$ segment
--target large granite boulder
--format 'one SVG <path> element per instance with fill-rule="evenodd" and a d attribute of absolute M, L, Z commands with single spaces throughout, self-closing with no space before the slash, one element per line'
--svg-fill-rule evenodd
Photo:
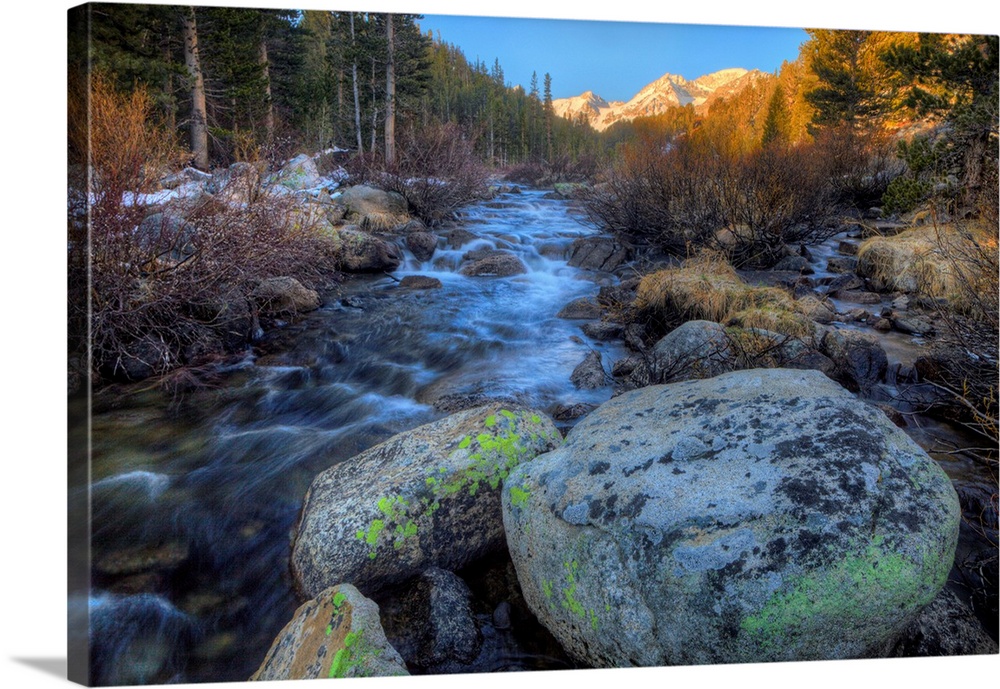
<path fill-rule="evenodd" d="M 329 588 L 297 609 L 291 621 L 279 632 L 260 667 L 249 680 L 254 681 L 301 679 L 392 676 L 408 674 L 402 659 L 387 640 L 381 625 L 378 606 L 352 586 L 345 584 Z"/>
<path fill-rule="evenodd" d="M 404 197 L 400 193 L 386 191 L 366 185 L 357 185 L 345 189 L 339 198 L 339 202 L 347 208 L 349 217 L 360 219 L 367 216 L 379 216 L 383 215 L 402 216 L 408 212 L 408 205 Z"/>
<path fill-rule="evenodd" d="M 956 493 L 940 466 L 882 414 L 816 371 L 756 369 L 629 392 L 602 405 L 577 424 L 561 447 L 513 470 L 503 489 L 503 513 L 509 548 L 525 599 L 545 627 L 581 662 L 605 667 L 802 660 L 883 656 L 944 585 L 954 557 L 960 517 Z"/>
<path fill-rule="evenodd" d="M 562 438 L 550 419 L 530 409 L 506 409 L 496 404 L 469 409 L 395 436 L 345 462 L 336 465 L 317 476 L 308 491 L 292 549 L 291 562 L 296 588 L 308 598 L 337 582 L 351 583 L 367 593 L 415 576 L 430 566 L 454 570 L 503 547 L 504 539 L 499 497 L 500 485 L 513 467 L 557 446 Z"/>
<path fill-rule="evenodd" d="M 286 163 L 276 175 L 276 180 L 281 186 L 291 190 L 299 190 L 312 189 L 319 186 L 322 182 L 315 161 L 306 154 L 300 154 Z"/>

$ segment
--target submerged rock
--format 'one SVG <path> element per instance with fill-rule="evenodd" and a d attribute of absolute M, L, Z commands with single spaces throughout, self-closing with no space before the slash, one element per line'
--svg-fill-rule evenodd
<path fill-rule="evenodd" d="M 505 409 L 496 404 L 463 411 L 395 436 L 349 460 L 336 465 L 317 476 L 307 494 L 292 549 L 291 564 L 296 588 L 309 597 L 337 582 L 351 583 L 367 593 L 410 578 L 432 565 L 454 570 L 504 546 L 499 499 L 499 486 L 513 467 L 557 446 L 562 438 L 550 419 L 531 409 Z"/>
<path fill-rule="evenodd" d="M 566 304 L 556 315 L 557 318 L 569 319 L 586 320 L 595 319 L 600 317 L 602 313 L 602 308 L 593 297 L 580 297 Z"/>
<path fill-rule="evenodd" d="M 489 276 L 504 277 L 526 273 L 528 268 L 516 255 L 503 251 L 489 251 L 487 254 L 464 265 L 460 271 L 462 275 L 469 277 Z"/>
<path fill-rule="evenodd" d="M 885 656 L 901 633 L 944 586 L 955 552 L 960 513 L 952 484 L 936 462 L 881 414 L 818 372 L 757 369 L 633 391 L 604 404 L 577 424 L 561 447 L 515 469 L 503 486 L 503 514 L 509 548 L 526 601 L 544 626 L 581 662 L 604 667 L 802 660 Z"/>
<path fill-rule="evenodd" d="M 442 287 L 442 282 L 437 278 L 427 276 L 413 275 L 403 277 L 399 284 L 399 288 L 410 289 L 436 289 Z"/>
<path fill-rule="evenodd" d="M 434 256 L 438 241 L 436 236 L 426 231 L 414 231 L 406 235 L 405 242 L 407 246 L 414 255 L 415 258 L 420 261 L 428 261 Z"/>
<path fill-rule="evenodd" d="M 323 590 L 318 596 L 299 607 L 290 622 L 279 632 L 259 669 L 250 677 L 250 681 L 331 678 L 395 676 L 408 674 L 402 659 L 386 638 L 380 622 L 378 606 L 350 585 L 344 584 Z"/>

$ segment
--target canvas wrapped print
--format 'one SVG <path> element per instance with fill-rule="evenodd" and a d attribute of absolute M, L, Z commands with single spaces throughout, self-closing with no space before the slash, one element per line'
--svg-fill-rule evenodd
<path fill-rule="evenodd" d="M 997 654 L 998 40 L 996 35 L 452 16 L 378 11 L 91 3 L 69 10 L 69 677 L 83 685 L 108 686 Z"/>

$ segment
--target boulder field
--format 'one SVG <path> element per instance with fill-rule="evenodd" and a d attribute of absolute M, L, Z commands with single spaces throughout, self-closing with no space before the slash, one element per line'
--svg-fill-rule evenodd
<path fill-rule="evenodd" d="M 509 548 L 527 604 L 570 654 L 585 664 L 601 667 L 809 660 L 883 656 L 943 587 L 954 558 L 960 515 L 956 492 L 940 467 L 882 413 L 814 370 L 756 369 L 630 391 L 600 406 L 571 430 L 562 446 L 512 470 L 503 488 L 503 518 Z"/>

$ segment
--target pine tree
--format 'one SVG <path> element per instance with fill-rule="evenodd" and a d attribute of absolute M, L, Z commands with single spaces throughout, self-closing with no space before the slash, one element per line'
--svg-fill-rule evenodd
<path fill-rule="evenodd" d="M 761 142 L 764 147 L 774 144 L 788 143 L 789 133 L 790 116 L 783 88 L 780 84 L 776 86 L 769 102 Z"/>

